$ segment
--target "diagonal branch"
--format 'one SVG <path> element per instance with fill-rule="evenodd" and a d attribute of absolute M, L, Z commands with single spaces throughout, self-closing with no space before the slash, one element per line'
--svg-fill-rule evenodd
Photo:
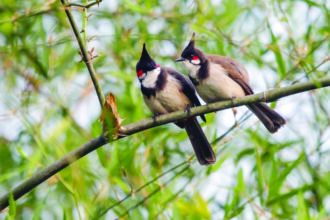
<path fill-rule="evenodd" d="M 92 63 L 92 59 L 89 55 L 86 47 L 80 35 L 79 29 L 78 28 L 75 22 L 71 12 L 70 7 L 64 7 L 65 12 L 69 20 L 71 26 L 73 30 L 75 36 L 78 42 L 81 52 L 81 56 L 87 67 L 93 83 L 99 100 L 101 107 L 103 106 L 105 99 L 100 85 L 97 79 L 96 74 L 94 67 Z M 65 6 L 67 5 L 66 0 L 61 0 L 62 5 Z M 97 3 L 98 3 L 102 1 L 97 1 Z"/>
<path fill-rule="evenodd" d="M 268 91 L 256 94 L 234 99 L 234 101 L 223 101 L 201 106 L 192 108 L 190 112 L 184 111 L 179 111 L 168 114 L 158 116 L 155 123 L 153 119 L 145 119 L 138 122 L 127 125 L 123 127 L 119 131 L 120 133 L 126 135 L 130 135 L 150 128 L 187 118 L 190 116 L 196 116 L 217 111 L 230 108 L 244 105 L 257 102 L 271 102 L 275 101 L 280 98 L 303 92 L 319 88 L 324 87 L 330 86 L 330 77 L 326 77 L 321 79 L 309 82 L 297 84 L 281 88 L 268 90 Z"/>
<path fill-rule="evenodd" d="M 253 95 L 247 96 L 242 98 L 238 98 L 233 101 L 224 101 L 202 106 L 192 108 L 189 114 L 185 111 L 179 111 L 157 117 L 156 123 L 151 119 L 146 119 L 121 127 L 119 131 L 120 135 L 117 139 L 126 137 L 144 130 L 148 129 L 194 116 L 239 106 L 257 102 L 271 102 L 281 98 L 295 94 L 300 93 L 319 88 L 330 86 L 330 77 L 326 77 L 312 82 L 308 82 L 271 90 Z M 104 136 L 100 134 L 100 136 L 83 145 L 47 167 L 38 172 L 30 178 L 24 181 L 19 185 L 10 190 L 12 191 L 15 201 L 49 178 L 77 160 L 107 143 Z M 8 193 L 0 197 L 0 210 L 1 210 L 7 207 L 10 193 Z"/>

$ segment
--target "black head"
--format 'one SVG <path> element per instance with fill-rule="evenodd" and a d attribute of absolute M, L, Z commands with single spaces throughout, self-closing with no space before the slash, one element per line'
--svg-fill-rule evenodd
<path fill-rule="evenodd" d="M 181 62 L 187 60 L 191 63 L 197 65 L 201 65 L 206 59 L 203 53 L 199 49 L 195 48 L 195 33 L 193 33 L 192 37 L 189 43 L 183 51 L 182 51 L 181 55 L 182 56 L 177 59 L 176 58 L 176 62 Z"/>
<path fill-rule="evenodd" d="M 152 58 L 151 58 L 146 49 L 145 43 L 144 42 L 142 53 L 140 59 L 137 64 L 136 67 L 136 71 L 137 75 L 140 80 L 144 78 L 148 71 L 150 71 L 158 67 L 159 67 Z"/>

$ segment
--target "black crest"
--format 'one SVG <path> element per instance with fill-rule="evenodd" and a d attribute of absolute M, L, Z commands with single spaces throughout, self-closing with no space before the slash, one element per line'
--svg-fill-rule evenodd
<path fill-rule="evenodd" d="M 146 72 L 152 70 L 156 68 L 156 64 L 155 62 L 150 56 L 147 51 L 145 43 L 144 42 L 142 53 L 139 61 L 138 62 L 136 66 L 136 71 L 138 71 L 143 70 L 141 71 Z"/>
<path fill-rule="evenodd" d="M 189 43 L 183 51 L 182 50 L 181 57 L 182 57 L 189 60 L 192 60 L 194 56 L 197 56 L 201 61 L 201 63 L 204 63 L 206 60 L 206 58 L 202 51 L 198 50 L 200 49 L 195 48 L 195 33 L 193 33 L 192 37 Z"/>
<path fill-rule="evenodd" d="M 181 57 L 188 59 L 191 59 L 195 54 L 196 56 L 195 45 L 195 33 L 193 33 L 192 37 L 189 43 L 183 51 L 182 50 Z"/>

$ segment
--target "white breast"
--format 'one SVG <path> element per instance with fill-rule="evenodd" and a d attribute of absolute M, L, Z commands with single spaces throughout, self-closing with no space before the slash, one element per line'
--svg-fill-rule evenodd
<path fill-rule="evenodd" d="M 217 64 L 211 63 L 209 67 L 209 77 L 199 82 L 199 85 L 195 86 L 198 93 L 205 102 L 210 103 L 223 100 L 227 100 L 236 97 L 241 97 L 246 96 L 241 86 L 229 77 L 226 71 L 222 66 Z"/>

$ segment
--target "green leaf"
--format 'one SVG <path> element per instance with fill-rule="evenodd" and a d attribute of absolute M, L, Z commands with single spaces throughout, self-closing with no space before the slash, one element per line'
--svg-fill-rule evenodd
<path fill-rule="evenodd" d="M 297 211 L 298 217 L 297 215 L 297 220 L 310 220 L 309 212 L 305 202 L 305 200 L 302 192 L 300 191 L 298 194 L 298 204 Z"/>
<path fill-rule="evenodd" d="M 97 137 L 102 133 L 102 126 L 99 120 L 97 119 L 96 121 L 95 119 L 91 126 L 91 133 L 92 137 L 96 138 Z"/>
<path fill-rule="evenodd" d="M 14 199 L 13 193 L 11 192 L 10 191 L 9 198 L 9 214 L 11 217 L 15 217 L 16 213 L 16 203 Z"/>
<path fill-rule="evenodd" d="M 149 13 L 149 9 L 147 9 L 139 5 L 133 3 L 133 2 L 129 0 L 125 0 L 123 1 L 128 8 L 133 11 L 139 13 Z"/>
<path fill-rule="evenodd" d="M 222 164 L 230 157 L 230 154 L 227 154 L 223 156 L 219 159 L 217 161 L 214 165 L 210 166 L 210 169 L 207 170 L 207 174 L 209 174 L 216 171 L 221 168 Z"/>
<path fill-rule="evenodd" d="M 243 171 L 241 167 L 240 169 L 237 176 L 237 184 L 236 188 L 239 193 L 242 193 L 244 190 L 245 186 L 244 182 Z"/>
<path fill-rule="evenodd" d="M 41 219 L 41 213 L 44 207 L 44 203 L 45 204 L 47 200 L 47 196 L 43 199 L 44 200 L 40 202 L 36 209 L 34 209 L 34 214 L 32 220 L 37 220 Z"/>
<path fill-rule="evenodd" d="M 99 148 L 96 150 L 96 151 L 100 162 L 105 169 L 107 166 L 107 158 L 105 153 L 103 147 Z"/>
<path fill-rule="evenodd" d="M 257 171 L 257 176 L 258 190 L 260 197 L 261 202 L 263 203 L 264 200 L 262 194 L 263 196 L 264 184 L 264 178 L 262 166 L 262 163 L 258 147 L 256 144 L 255 149 L 255 155 Z"/>
<path fill-rule="evenodd" d="M 281 202 L 290 198 L 296 195 L 301 192 L 304 192 L 310 190 L 314 187 L 314 184 L 310 184 L 312 185 L 306 185 L 302 187 L 294 189 L 289 189 L 291 190 L 287 193 L 281 194 L 278 196 L 267 201 L 266 205 L 269 206 L 274 204 L 275 203 Z"/>
<path fill-rule="evenodd" d="M 274 196 L 278 193 L 280 188 L 288 175 L 292 172 L 292 170 L 298 166 L 301 161 L 305 158 L 305 154 L 303 151 L 298 158 L 290 165 L 285 168 L 277 177 L 275 181 L 271 182 L 269 185 L 269 191 L 268 200 L 272 200 Z"/>
<path fill-rule="evenodd" d="M 277 42 L 277 39 L 274 34 L 269 23 L 267 23 L 269 32 L 271 36 L 272 42 L 272 44 L 270 45 L 268 45 L 268 49 L 270 49 L 274 53 L 277 64 L 278 72 L 279 73 L 281 77 L 283 77 L 285 76 L 287 71 L 286 70 L 285 62 L 282 56 L 281 50 L 280 47 Z"/>
<path fill-rule="evenodd" d="M 254 154 L 255 150 L 254 148 L 247 148 L 243 150 L 236 156 L 235 161 L 235 163 L 238 163 L 241 159 L 245 157 L 245 156 L 252 155 Z"/>

